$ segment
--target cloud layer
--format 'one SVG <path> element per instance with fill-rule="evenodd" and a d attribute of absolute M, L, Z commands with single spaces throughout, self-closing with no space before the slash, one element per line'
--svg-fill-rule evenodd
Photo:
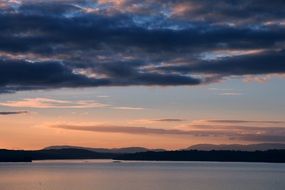
<path fill-rule="evenodd" d="M 37 0 L 5 0 L 0 3 L 0 64 L 0 93 L 22 90 L 57 88 L 68 87 L 125 86 L 134 85 L 197 85 L 215 82 L 233 76 L 276 74 L 285 74 L 285 3 L 281 0 L 271 2 L 264 0 L 251 0 L 231 1 L 221 0 L 214 3 L 208 0 L 197 1 L 191 0 L 148 0 L 144 1 L 132 0 L 88 0 L 84 1 L 74 0 L 49 1 Z"/>
<path fill-rule="evenodd" d="M 25 98 L 27 99 L 8 101 L 4 102 L 0 102 L 0 106 L 10 107 L 23 108 L 37 108 L 41 109 L 52 108 L 72 109 L 95 108 L 105 108 L 121 110 L 141 110 L 146 109 L 141 107 L 120 106 L 114 106 L 109 104 L 103 103 L 98 102 L 93 100 L 62 100 L 46 98 Z"/>
<path fill-rule="evenodd" d="M 109 105 L 89 100 L 79 100 L 75 101 L 61 100 L 52 99 L 44 98 L 31 98 L 29 99 L 25 99 L 17 101 L 12 101 L 2 102 L 1 101 L 0 106 L 12 107 L 33 108 L 99 108 L 108 107 Z"/>
<path fill-rule="evenodd" d="M 57 125 L 51 127 L 61 129 L 92 132 L 115 133 L 120 133 L 136 135 L 167 135 L 189 137 L 202 137 L 223 138 L 227 138 L 233 140 L 240 140 L 252 142 L 285 142 L 285 128 L 281 127 L 267 127 L 241 126 L 193 126 L 197 128 L 195 128 L 190 130 L 172 129 L 153 128 L 147 127 L 122 126 L 102 125 L 90 126 L 70 125 Z"/>

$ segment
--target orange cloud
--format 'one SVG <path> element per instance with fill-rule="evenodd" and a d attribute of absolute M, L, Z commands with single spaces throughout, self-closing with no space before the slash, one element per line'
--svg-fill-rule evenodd
<path fill-rule="evenodd" d="M 285 128 L 279 127 L 274 127 L 266 128 L 258 127 L 240 126 L 232 127 L 224 126 L 213 128 L 215 127 L 208 128 L 207 130 L 203 130 L 199 129 L 200 127 L 204 129 L 204 126 L 198 126 L 197 125 L 198 129 L 187 130 L 175 129 L 152 128 L 148 127 L 139 127 L 125 126 L 103 125 L 86 126 L 84 125 L 58 125 L 50 127 L 61 129 L 80 131 L 90 132 L 105 133 L 116 133 L 138 135 L 159 135 L 157 136 L 164 135 L 183 136 L 200 137 L 198 138 L 205 137 L 224 138 L 244 140 L 248 141 L 273 142 L 284 142 Z M 210 126 L 205 126 L 206 127 Z"/>
<path fill-rule="evenodd" d="M 172 15 L 175 16 L 183 16 L 187 13 L 193 10 L 194 9 L 196 8 L 194 7 L 198 5 L 194 5 L 189 2 L 183 2 L 185 3 L 181 3 L 175 4 L 172 10 Z"/>

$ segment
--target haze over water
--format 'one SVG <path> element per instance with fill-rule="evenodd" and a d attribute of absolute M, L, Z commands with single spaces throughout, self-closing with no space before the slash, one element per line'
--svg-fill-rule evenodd
<path fill-rule="evenodd" d="M 193 190 L 266 190 L 281 190 L 285 189 L 285 164 L 251 163 L 228 163 L 206 162 L 130 162 L 114 163 L 110 160 L 90 160 L 86 161 L 44 161 L 29 163 L 18 163 L 0 164 L 0 189 L 3 190 L 95 190 L 155 190 L 184 190 L 188 189 Z"/>

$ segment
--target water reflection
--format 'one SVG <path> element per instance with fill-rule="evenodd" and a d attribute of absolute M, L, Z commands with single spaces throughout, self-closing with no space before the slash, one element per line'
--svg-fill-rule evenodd
<path fill-rule="evenodd" d="M 198 190 L 254 190 L 285 189 L 285 164 L 241 163 L 226 163 L 204 162 L 114 162 L 110 160 L 75 160 L 71 161 L 41 161 L 30 163 L 0 163 L 0 189 L 3 190 L 104 190 L 183 190 L 189 189 Z"/>

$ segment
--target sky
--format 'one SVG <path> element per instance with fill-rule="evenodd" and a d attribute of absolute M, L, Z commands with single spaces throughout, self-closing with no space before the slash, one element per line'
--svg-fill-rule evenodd
<path fill-rule="evenodd" d="M 281 0 L 270 1 L 266 0 L 141 0 L 0 0 L 0 148 L 17 149 L 37 149 L 54 145 L 70 145 L 107 148 L 139 146 L 151 148 L 180 149 L 196 144 L 234 144 L 285 143 L 285 85 L 285 2 Z"/>

